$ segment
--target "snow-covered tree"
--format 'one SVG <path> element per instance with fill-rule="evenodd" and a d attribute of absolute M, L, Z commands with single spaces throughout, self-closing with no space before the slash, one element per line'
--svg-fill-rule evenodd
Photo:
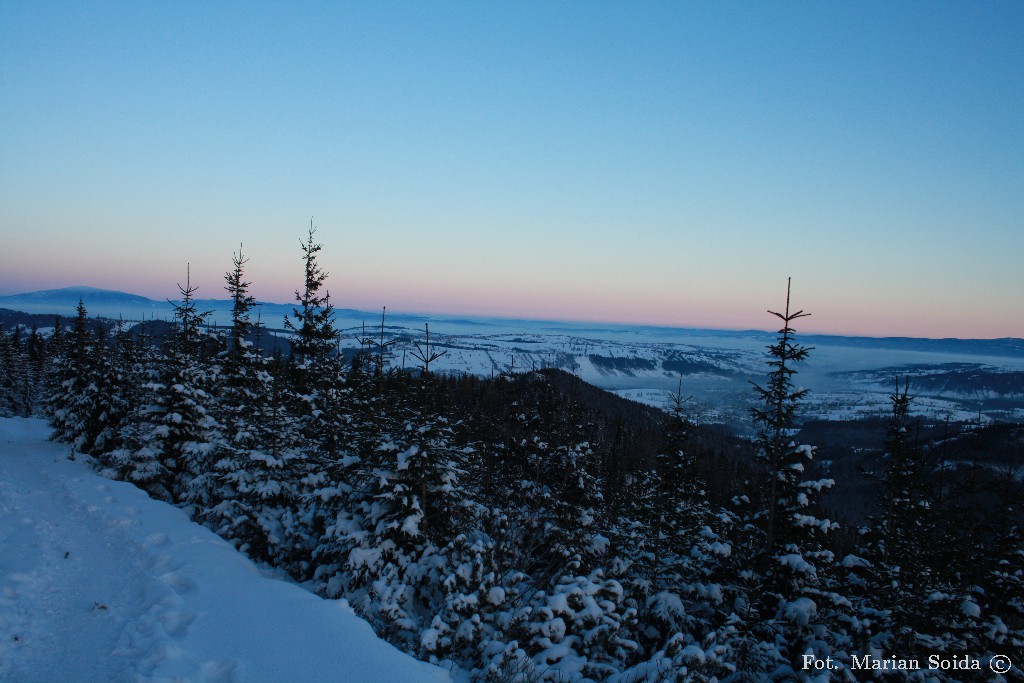
<path fill-rule="evenodd" d="M 304 288 L 295 291 L 297 307 L 293 309 L 291 316 L 285 319 L 285 327 L 294 334 L 291 344 L 296 386 L 299 392 L 316 390 L 318 364 L 332 354 L 336 347 L 337 337 L 332 321 L 333 311 L 329 292 L 322 291 L 328 275 L 318 262 L 318 255 L 323 245 L 313 240 L 316 232 L 311 221 L 306 241 L 300 244 L 304 269 Z"/>
<path fill-rule="evenodd" d="M 37 329 L 33 327 L 26 337 L 20 325 L 15 325 L 8 334 L 0 329 L 0 415 L 30 416 L 38 406 L 42 397 L 47 357 L 45 343 Z"/>
<path fill-rule="evenodd" d="M 347 392 L 344 386 L 346 376 L 338 350 L 338 336 L 333 324 L 333 306 L 330 301 L 330 293 L 323 289 L 328 275 L 317 260 L 323 245 L 315 241 L 315 229 L 311 222 L 306 240 L 300 244 L 304 269 L 304 281 L 302 289 L 295 292 L 297 306 L 285 321 L 286 328 L 291 332 L 291 355 L 288 366 L 292 383 L 292 411 L 297 419 L 296 430 L 304 442 L 304 449 L 312 460 L 322 458 L 333 460 L 345 447 L 339 440 L 340 425 L 344 420 L 344 403 Z"/>
<path fill-rule="evenodd" d="M 97 387 L 91 383 L 90 375 L 93 368 L 93 355 L 96 349 L 94 336 L 89 324 L 87 310 L 81 298 L 76 308 L 76 314 L 70 334 L 61 341 L 62 351 L 54 362 L 54 377 L 51 383 L 51 393 L 47 399 L 50 415 L 50 422 L 54 429 L 53 439 L 70 443 L 73 448 L 81 452 L 88 452 L 95 436 L 93 401 Z"/>
<path fill-rule="evenodd" d="M 789 283 L 784 313 L 768 311 L 784 323 L 776 342 L 769 347 L 769 369 L 767 387 L 754 384 L 759 403 L 753 410 L 754 421 L 760 426 L 758 444 L 767 477 L 763 509 L 751 519 L 763 530 L 763 546 L 752 556 L 752 568 L 759 573 L 749 595 L 751 611 L 746 616 L 751 635 L 761 642 L 741 645 L 758 666 L 768 665 L 763 674 L 773 678 L 806 677 L 801 665 L 804 654 L 821 658 L 840 655 L 846 637 L 837 630 L 852 603 L 838 591 L 834 577 L 835 559 L 825 536 L 838 526 L 821 514 L 820 495 L 836 483 L 830 478 L 811 476 L 816 448 L 795 442 L 797 406 L 807 391 L 794 387 L 795 364 L 805 359 L 810 349 L 796 343 L 792 322 L 808 315 L 802 311 L 791 312 Z"/>
<path fill-rule="evenodd" d="M 91 452 L 102 460 L 106 454 L 122 447 L 124 429 L 139 399 L 139 386 L 140 360 L 137 347 L 122 322 L 118 321 L 112 345 L 108 344 L 102 331 L 104 327 L 98 327 L 92 362 L 91 375 L 92 385 L 96 386 L 93 411 L 95 418 L 95 435 L 92 439 Z"/>
<path fill-rule="evenodd" d="M 358 596 L 362 612 L 397 640 L 418 648 L 419 634 L 431 625 L 434 614 L 444 611 L 444 583 L 447 561 L 441 551 L 463 531 L 473 503 L 462 483 L 465 450 L 454 445 L 453 428 L 445 417 L 410 406 L 398 405 L 380 425 L 385 428 L 375 438 L 368 439 L 362 455 L 362 470 L 354 512 L 338 521 L 332 531 L 338 538 L 340 548 L 347 550 L 346 569 L 348 589 Z"/>
<path fill-rule="evenodd" d="M 30 415 L 34 401 L 35 384 L 32 374 L 27 349 L 21 340 L 20 327 L 15 327 L 9 335 L 0 328 L 0 416 L 25 416 Z"/>
<path fill-rule="evenodd" d="M 247 260 L 241 250 L 232 257 L 232 268 L 225 273 L 226 289 L 232 301 L 232 321 L 227 345 L 218 358 L 219 368 L 215 381 L 217 398 L 216 411 L 219 434 L 209 459 L 212 464 L 211 500 L 206 513 L 206 522 L 219 533 L 235 542 L 252 557 L 258 560 L 286 565 L 291 558 L 292 531 L 290 522 L 298 501 L 300 472 L 295 464 L 303 459 L 297 451 L 290 418 L 287 414 L 287 392 L 279 359 L 266 359 L 248 338 L 255 328 L 251 312 L 255 305 L 244 271 Z"/>
<path fill-rule="evenodd" d="M 879 486 L 879 511 L 861 531 L 857 551 L 842 562 L 849 569 L 848 583 L 856 590 L 858 626 L 863 648 L 878 652 L 923 657 L 931 653 L 967 651 L 999 655 L 1001 648 L 1023 644 L 1022 602 L 1015 597 L 1024 583 L 1024 553 L 1018 536 L 1020 487 L 1011 476 L 1003 481 L 986 472 L 984 489 L 976 490 L 970 471 L 958 472 L 952 483 L 944 482 L 942 467 L 913 435 L 910 411 L 912 399 L 906 382 L 901 392 L 898 384 L 891 397 L 892 413 L 887 426 L 882 472 L 866 474 Z M 964 509 L 961 496 L 971 508 L 983 508 L 985 512 Z"/>
<path fill-rule="evenodd" d="M 196 290 L 188 278 L 184 287 L 179 284 L 182 300 L 174 304 L 176 326 L 165 342 L 163 351 L 151 350 L 142 373 L 142 397 L 131 418 L 124 447 L 111 457 L 112 464 L 124 478 L 137 483 L 155 497 L 202 506 L 207 503 L 212 485 L 210 455 L 216 422 L 212 414 L 211 375 L 203 346 L 214 343 L 200 327 L 208 313 L 199 312 L 193 295 Z"/>

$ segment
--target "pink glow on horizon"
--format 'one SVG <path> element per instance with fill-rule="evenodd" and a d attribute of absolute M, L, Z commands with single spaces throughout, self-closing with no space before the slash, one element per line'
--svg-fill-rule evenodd
<path fill-rule="evenodd" d="M 429 287 L 391 280 L 384 284 L 352 282 L 330 277 L 327 283 L 335 307 L 371 311 L 387 306 L 390 311 L 429 315 L 474 316 L 593 323 L 611 323 L 707 329 L 775 331 L 777 320 L 765 311 L 779 310 L 785 303 L 774 291 L 767 301 L 754 300 L 760 297 L 738 298 L 738 293 L 724 293 L 719 300 L 697 305 L 695 297 L 659 292 L 657 299 L 644 292 L 607 292 L 596 286 L 590 296 L 580 290 L 546 294 L 535 287 L 523 287 L 513 293 L 492 287 L 465 288 L 459 284 L 430 282 Z M 854 302 L 833 303 L 827 293 L 817 292 L 814 297 L 794 293 L 794 307 L 808 310 L 813 315 L 800 321 L 798 333 L 878 337 L 983 338 L 1024 337 L 1022 322 L 1003 318 L 994 323 L 984 310 L 962 311 L 953 319 L 942 315 L 941 306 L 934 311 L 879 310 Z M 160 301 L 178 298 L 177 283 L 185 284 L 185 273 L 175 269 L 153 267 L 149 272 L 137 266 L 97 275 L 64 268 L 58 276 L 15 268 L 0 286 L 0 295 L 84 285 L 126 292 Z M 277 283 L 253 273 L 252 294 L 259 300 L 288 305 L 294 301 L 294 283 Z M 225 299 L 223 275 L 192 267 L 191 282 L 201 299 Z"/>

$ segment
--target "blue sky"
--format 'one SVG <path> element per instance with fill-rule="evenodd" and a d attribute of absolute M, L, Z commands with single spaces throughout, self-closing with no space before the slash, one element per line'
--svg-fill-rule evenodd
<path fill-rule="evenodd" d="M 786 277 L 793 276 L 795 304 L 814 313 L 802 330 L 878 335 L 1024 338 L 1024 2 L 713 3 L 709 2 L 58 3 L 0 2 L 0 294 L 81 284 L 172 297 L 188 263 L 201 295 L 219 298 L 232 253 L 243 241 L 256 296 L 286 302 L 301 281 L 298 244 L 311 218 L 318 227 L 333 300 L 344 307 L 738 328 L 771 328 L 765 309 L 781 307 Z"/>

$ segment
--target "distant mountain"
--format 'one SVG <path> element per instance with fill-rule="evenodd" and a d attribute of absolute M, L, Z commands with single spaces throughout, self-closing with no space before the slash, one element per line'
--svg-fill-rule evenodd
<path fill-rule="evenodd" d="M 4 296 L 0 296 L 0 307 L 16 310 L 28 313 L 47 314 L 74 315 L 78 302 L 82 300 L 90 315 L 114 318 L 121 316 L 130 319 L 146 317 L 168 317 L 172 309 L 167 302 L 159 302 L 134 294 L 85 286 L 76 286 L 66 288 L 47 290 Z"/>
<path fill-rule="evenodd" d="M 173 315 L 173 303 L 124 292 L 85 286 L 63 288 L 0 296 L 0 308 L 24 313 L 69 316 L 75 315 L 79 299 L 83 302 L 90 317 L 122 318 L 126 320 L 157 319 L 171 319 Z M 252 316 L 271 328 L 281 328 L 285 318 L 291 315 L 294 305 L 269 302 L 258 302 Z M 488 326 L 486 322 L 452 318 L 448 319 L 417 314 L 395 313 L 388 311 L 386 321 L 389 328 L 394 324 L 419 327 L 432 320 L 444 319 L 451 323 L 466 326 Z M 355 327 L 365 321 L 367 328 L 380 324 L 381 311 L 370 312 L 344 308 L 335 308 L 335 319 L 340 327 Z M 224 325 L 229 323 L 232 303 L 229 299 L 197 299 L 197 310 L 213 312 L 208 319 L 211 324 Z"/>
<path fill-rule="evenodd" d="M 80 298 L 84 301 L 86 305 L 123 304 L 135 306 L 155 304 L 159 303 L 145 297 L 129 293 L 86 286 L 74 286 L 65 288 L 38 291 L 5 296 L 0 296 L 0 304 L 7 306 L 13 303 L 30 303 L 38 305 L 59 306 L 76 306 Z"/>
<path fill-rule="evenodd" d="M 687 343 L 711 347 L 756 349 L 759 353 L 774 335 L 763 331 L 731 331 L 621 324 L 602 324 L 540 320 L 413 314 L 388 311 L 386 321 L 387 328 L 408 328 L 411 332 L 422 331 L 423 323 L 430 322 L 434 333 L 472 336 L 515 333 L 567 335 L 583 338 L 612 340 L 622 343 Z M 27 313 L 73 316 L 79 299 L 83 301 L 91 317 L 123 318 L 127 320 L 158 319 L 170 320 L 173 316 L 173 304 L 129 293 L 83 286 L 0 296 L 0 308 Z M 883 338 L 828 335 L 800 335 L 801 342 L 814 347 L 848 348 L 857 350 L 934 353 L 956 355 L 1024 358 L 1024 340 L 1015 338 L 995 339 L 933 339 L 902 337 Z M 353 309 L 335 309 L 335 324 L 340 330 L 379 329 L 382 311 L 364 311 Z M 279 330 L 294 308 L 292 303 L 259 302 L 254 314 L 266 327 Z M 231 302 L 226 299 L 201 299 L 196 302 L 200 311 L 212 311 L 209 323 L 222 326 L 230 322 Z M 612 373 L 643 371 L 643 367 L 624 367 L 629 361 L 597 359 L 599 366 Z"/>

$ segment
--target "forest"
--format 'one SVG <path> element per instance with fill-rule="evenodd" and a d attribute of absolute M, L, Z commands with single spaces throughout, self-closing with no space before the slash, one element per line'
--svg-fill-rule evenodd
<path fill-rule="evenodd" d="M 554 368 L 484 377 L 430 372 L 442 349 L 418 344 L 415 367 L 396 369 L 388 364 L 391 340 L 368 333 L 358 354 L 340 354 L 315 230 L 302 241 L 304 272 L 288 327 L 289 345 L 267 350 L 255 321 L 242 250 L 233 256 L 224 285 L 234 305 L 229 329 L 211 329 L 195 302 L 196 289 L 186 279 L 171 326 L 92 320 L 81 302 L 75 319 L 55 322 L 48 336 L 19 324 L 0 334 L 0 415 L 47 415 L 57 439 L 108 477 L 131 482 L 156 498 L 180 507 L 258 562 L 278 569 L 325 598 L 345 598 L 381 637 L 421 659 L 459 670 L 476 681 L 600 681 L 925 680 L 1021 680 L 1021 670 L 996 667 L 1000 654 L 1018 664 L 1024 649 L 1023 427 L 1017 424 L 927 434 L 913 418 L 913 386 L 895 381 L 889 416 L 870 425 L 877 450 L 853 467 L 832 454 L 824 465 L 813 440 L 835 425 L 803 424 L 795 375 L 812 349 L 802 344 L 795 328 L 805 313 L 786 306 L 773 314 L 780 332 L 766 352 L 764 380 L 752 387 L 754 441 L 691 424 L 682 384 L 667 412 L 617 398 Z M 953 444 L 998 445 L 1017 454 L 951 464 L 946 452 Z"/>

